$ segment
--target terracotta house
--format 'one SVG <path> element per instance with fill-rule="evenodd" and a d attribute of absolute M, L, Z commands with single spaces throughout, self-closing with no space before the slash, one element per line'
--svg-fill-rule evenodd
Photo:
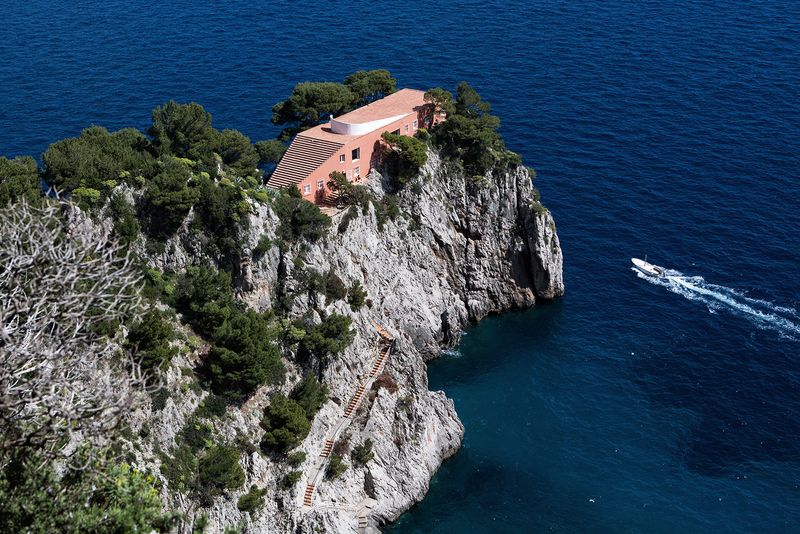
<path fill-rule="evenodd" d="M 382 135 L 386 131 L 411 136 L 421 127 L 430 125 L 422 122 L 428 118 L 423 91 L 411 89 L 402 89 L 383 98 L 338 117 L 333 117 L 329 122 L 299 133 L 294 139 L 267 182 L 267 187 L 278 188 L 296 185 L 307 200 L 317 203 L 323 202 L 328 192 L 327 183 L 332 172 L 337 171 L 343 172 L 351 182 L 360 182 L 376 164 Z"/>

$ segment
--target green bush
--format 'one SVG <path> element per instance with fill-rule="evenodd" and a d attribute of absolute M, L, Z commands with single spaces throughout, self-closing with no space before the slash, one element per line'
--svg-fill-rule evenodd
<path fill-rule="evenodd" d="M 347 289 L 340 277 L 332 270 L 329 270 L 325 277 L 325 288 L 324 290 L 327 300 L 331 302 L 345 298 L 347 295 Z"/>
<path fill-rule="evenodd" d="M 264 498 L 267 492 L 267 489 L 260 489 L 253 485 L 246 494 L 242 495 L 238 500 L 237 507 L 240 511 L 250 513 L 251 515 L 263 508 L 265 500 Z"/>
<path fill-rule="evenodd" d="M 142 315 L 140 319 L 131 326 L 126 339 L 126 346 L 131 350 L 134 357 L 138 359 L 143 370 L 149 373 L 165 369 L 168 364 L 177 353 L 177 348 L 170 346 L 175 337 L 172 314 L 152 307 Z"/>
<path fill-rule="evenodd" d="M 202 161 L 208 164 L 212 163 L 213 149 L 215 132 L 212 126 L 212 116 L 197 103 L 181 104 L 171 100 L 165 104 L 153 110 L 152 115 L 152 124 L 148 131 L 153 138 L 153 144 L 158 152 L 162 155 L 171 155 L 196 161 Z"/>
<path fill-rule="evenodd" d="M 302 198 L 297 187 L 291 186 L 281 191 L 276 198 L 273 205 L 275 211 L 280 220 L 280 224 L 277 230 L 277 235 L 286 241 L 306 240 L 313 242 L 324 236 L 331 224 L 331 219 L 320 211 L 316 205 Z"/>
<path fill-rule="evenodd" d="M 130 204 L 122 193 L 115 193 L 111 198 L 109 204 L 109 210 L 112 218 L 114 233 L 120 242 L 127 245 L 135 241 L 140 233 L 140 225 L 134 207 Z"/>
<path fill-rule="evenodd" d="M 47 183 L 63 192 L 70 192 L 79 188 L 89 188 L 101 192 L 109 191 L 108 182 L 118 180 L 124 175 L 152 175 L 155 160 L 150 152 L 150 143 L 142 133 L 135 129 L 129 128 L 110 133 L 104 127 L 92 126 L 82 131 L 79 137 L 64 139 L 53 144 L 43 153 L 43 176 Z"/>
<path fill-rule="evenodd" d="M 314 416 L 328 399 L 328 389 L 326 385 L 320 383 L 316 376 L 310 374 L 305 376 L 301 382 L 296 385 L 292 392 L 290 397 L 302 406 L 308 419 L 311 420 Z"/>
<path fill-rule="evenodd" d="M 208 254 L 217 258 L 219 263 L 233 265 L 241 255 L 241 233 L 249 227 L 249 218 L 243 215 L 249 212 L 250 204 L 242 199 L 242 191 L 236 187 L 227 187 L 216 183 L 210 178 L 203 176 L 196 180 L 199 197 L 195 207 L 195 216 L 192 221 L 192 230 L 196 232 L 203 232 L 208 239 L 205 249 Z"/>
<path fill-rule="evenodd" d="M 239 488 L 245 483 L 245 474 L 239 462 L 240 458 L 239 451 L 235 448 L 221 445 L 217 445 L 209 449 L 205 455 L 200 459 L 198 472 L 200 483 L 203 487 L 202 500 L 209 504 L 216 496 L 227 490 L 234 490 Z"/>
<path fill-rule="evenodd" d="M 354 447 L 351 453 L 351 457 L 354 463 L 361 465 L 365 465 L 374 458 L 373 447 L 373 441 L 369 438 L 361 444 Z"/>
<path fill-rule="evenodd" d="M 230 129 L 226 129 L 220 132 L 215 132 L 213 139 L 213 149 L 220 157 L 224 166 L 225 164 L 235 176 L 246 176 L 255 173 L 260 159 L 258 151 L 247 136 L 236 130 Z"/>
<path fill-rule="evenodd" d="M 301 342 L 302 348 L 310 354 L 320 358 L 330 355 L 340 354 L 353 340 L 356 334 L 351 330 L 352 318 L 338 314 L 332 314 L 323 319 L 321 323 L 312 326 L 307 329 L 307 333 Z"/>
<path fill-rule="evenodd" d="M 214 346 L 211 351 L 209 363 L 213 389 L 219 394 L 223 394 L 231 398 L 241 398 L 250 394 L 261 385 L 268 383 L 276 384 L 282 381 L 285 371 L 275 339 L 276 333 L 265 316 L 251 310 L 241 311 L 237 308 L 233 308 L 229 319 L 216 329 L 213 335 Z"/>
<path fill-rule="evenodd" d="M 145 196 L 149 219 L 148 232 L 152 235 L 161 239 L 165 239 L 175 233 L 193 205 L 198 201 L 200 195 L 195 184 L 189 183 L 193 176 L 187 166 L 174 158 L 167 158 L 159 161 L 159 171 L 151 180 L 147 181 L 145 188 Z"/>
<path fill-rule="evenodd" d="M 271 247 L 273 243 L 271 239 L 265 234 L 260 237 L 260 238 L 257 244 L 253 249 L 252 253 L 253 257 L 257 258 L 261 257 L 268 252 Z"/>
<path fill-rule="evenodd" d="M 17 157 L 10 160 L 4 157 L 0 157 L 0 208 L 4 208 L 10 204 L 24 199 L 31 204 L 38 204 L 43 196 L 39 185 L 38 166 L 33 157 Z"/>
<path fill-rule="evenodd" d="M 325 477 L 329 480 L 334 480 L 340 476 L 348 469 L 348 465 L 343 461 L 342 456 L 338 453 L 334 452 L 331 456 L 325 471 Z"/>
<path fill-rule="evenodd" d="M 353 311 L 357 311 L 364 305 L 366 298 L 368 294 L 364 289 L 360 282 L 356 281 L 351 287 L 348 291 L 348 302 L 350 306 Z"/>
<path fill-rule="evenodd" d="M 384 155 L 388 166 L 392 175 L 395 176 L 399 184 L 403 185 L 419 173 L 419 169 L 427 162 L 427 149 L 425 143 L 414 137 L 385 132 L 381 135 L 388 147 Z"/>
<path fill-rule="evenodd" d="M 283 478 L 281 482 L 282 487 L 287 490 L 292 488 L 299 482 L 302 477 L 302 472 L 298 470 L 294 470 L 287 473 Z"/>
<path fill-rule="evenodd" d="M 261 425 L 266 431 L 262 440 L 262 448 L 267 452 L 273 452 L 284 453 L 300 444 L 309 433 L 311 425 L 307 417 L 304 407 L 296 401 L 281 394 L 275 394 L 270 398 L 270 403 L 265 410 Z"/>
<path fill-rule="evenodd" d="M 7 457 L 0 473 L 0 532 L 106 532 L 110 533 L 137 532 L 171 532 L 180 514 L 163 511 L 155 478 L 124 464 L 96 461 L 86 469 L 57 474 L 57 469 L 41 458 L 25 454 L 24 459 L 21 454 Z"/>
<path fill-rule="evenodd" d="M 301 465 L 306 459 L 306 453 L 303 451 L 298 451 L 288 455 L 287 460 L 288 464 L 293 467 L 297 467 Z"/>
<path fill-rule="evenodd" d="M 220 417 L 224 416 L 227 410 L 227 403 L 224 397 L 210 393 L 207 397 L 202 400 L 196 412 L 199 417 L 211 418 L 214 417 Z"/>
<path fill-rule="evenodd" d="M 179 277 L 172 300 L 175 306 L 201 334 L 209 336 L 230 317 L 232 304 L 232 285 L 231 276 L 224 271 L 219 271 L 209 266 L 188 267 L 184 273 Z"/>

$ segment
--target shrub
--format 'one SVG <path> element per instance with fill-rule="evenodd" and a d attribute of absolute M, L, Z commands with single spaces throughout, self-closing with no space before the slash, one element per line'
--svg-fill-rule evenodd
<path fill-rule="evenodd" d="M 265 497 L 267 490 L 258 488 L 254 485 L 252 485 L 247 493 L 240 497 L 237 502 L 237 507 L 240 511 L 252 514 L 263 508 Z"/>
<path fill-rule="evenodd" d="M 211 393 L 201 401 L 196 413 L 200 417 L 204 417 L 208 418 L 217 417 L 221 417 L 225 415 L 227 408 L 227 404 L 224 397 Z"/>
<path fill-rule="evenodd" d="M 39 184 L 38 167 L 36 161 L 31 157 L 17 157 L 10 160 L 4 157 L 0 157 L 0 209 L 23 198 L 30 204 L 38 204 L 42 196 Z"/>
<path fill-rule="evenodd" d="M 63 191 L 70 192 L 79 188 L 90 188 L 100 192 L 108 190 L 107 182 L 119 180 L 122 175 L 130 176 L 139 174 L 151 175 L 155 160 L 151 154 L 149 142 L 141 132 L 131 128 L 110 133 L 104 127 L 92 126 L 82 131 L 79 137 L 65 139 L 52 144 L 43 155 L 43 176 L 47 183 Z"/>
<path fill-rule="evenodd" d="M 191 174 L 188 168 L 182 163 L 173 158 L 167 158 L 160 162 L 160 169 L 153 179 L 148 181 L 145 187 L 147 207 L 149 218 L 148 232 L 152 235 L 163 239 L 173 234 L 181 224 L 191 208 L 198 200 L 200 196 L 199 192 L 194 185 L 190 184 Z"/>
<path fill-rule="evenodd" d="M 223 394 L 231 398 L 240 398 L 250 394 L 265 383 L 279 383 L 283 378 L 285 370 L 275 341 L 276 333 L 265 316 L 252 310 L 242 311 L 233 307 L 229 319 L 216 329 L 212 337 L 214 344 L 210 356 L 209 364 L 213 389 L 219 394 Z"/>
<path fill-rule="evenodd" d="M 120 193 L 115 193 L 111 198 L 109 205 L 109 210 L 112 218 L 114 233 L 122 243 L 129 244 L 136 240 L 140 232 L 140 227 L 134 207 L 128 202 L 124 195 Z"/>
<path fill-rule="evenodd" d="M 383 140 L 387 143 L 388 149 L 385 153 L 386 161 L 391 173 L 396 177 L 400 185 L 407 183 L 410 179 L 417 175 L 421 166 L 427 162 L 427 149 L 425 143 L 414 137 L 412 137 L 384 132 L 382 135 Z"/>
<path fill-rule="evenodd" d="M 373 447 L 373 441 L 368 438 L 361 444 L 354 447 L 351 454 L 351 457 L 354 463 L 361 465 L 365 465 L 374 458 Z"/>
<path fill-rule="evenodd" d="M 356 281 L 351 287 L 348 291 L 348 302 L 350 306 L 353 311 L 358 311 L 362 307 L 366 300 L 367 294 L 360 282 Z"/>
<path fill-rule="evenodd" d="M 296 485 L 302 477 L 302 472 L 298 470 L 294 470 L 287 473 L 283 478 L 281 482 L 281 486 L 285 489 L 290 489 Z"/>
<path fill-rule="evenodd" d="M 328 301 L 333 301 L 342 299 L 347 296 L 347 289 L 340 277 L 332 270 L 329 270 L 325 277 L 325 287 L 324 292 Z"/>
<path fill-rule="evenodd" d="M 177 348 L 169 346 L 175 337 L 171 314 L 152 307 L 142 315 L 141 319 L 131 326 L 126 339 L 126 345 L 140 362 L 142 369 L 149 372 L 164 369 L 177 353 Z"/>
<path fill-rule="evenodd" d="M 206 502 L 210 502 L 216 496 L 227 490 L 233 490 L 242 486 L 245 481 L 245 474 L 239 462 L 240 456 L 237 449 L 222 445 L 215 445 L 201 459 L 199 463 L 199 480 L 203 488 L 202 498 Z"/>
<path fill-rule="evenodd" d="M 334 480 L 340 476 L 347 470 L 348 466 L 343 460 L 341 455 L 337 453 L 333 453 L 330 458 L 327 467 L 326 465 L 325 475 L 326 479 L 330 480 Z"/>
<path fill-rule="evenodd" d="M 283 453 L 299 445 L 308 434 L 311 426 L 307 418 L 305 410 L 298 402 L 281 394 L 276 394 L 270 399 L 270 403 L 265 410 L 261 425 L 266 431 L 262 440 L 262 447 L 265 451 Z"/>
<path fill-rule="evenodd" d="M 301 342 L 304 349 L 309 353 L 318 357 L 323 357 L 329 354 L 337 354 L 343 351 L 353 340 L 356 334 L 350 328 L 352 321 L 350 317 L 338 314 L 332 314 L 319 323 L 308 328 L 306 335 Z"/>
<path fill-rule="evenodd" d="M 80 471 L 70 471 L 65 474 L 42 458 L 27 456 L 23 459 L 15 458 L 0 471 L 0 532 L 116 532 L 171 532 L 175 526 L 180 514 L 163 511 L 154 476 L 135 470 L 126 464 L 95 463 Z"/>
<path fill-rule="evenodd" d="M 257 149 L 254 147 L 249 138 L 237 130 L 230 129 L 226 129 L 220 132 L 216 132 L 213 136 L 213 150 L 220 156 L 222 163 L 226 166 L 237 176 L 246 176 L 255 172 L 260 159 Z"/>
<path fill-rule="evenodd" d="M 265 234 L 259 238 L 257 245 L 253 248 L 252 255 L 257 258 L 261 257 L 271 248 L 272 244 L 272 240 Z"/>
<path fill-rule="evenodd" d="M 316 376 L 310 374 L 305 376 L 303 380 L 295 386 L 291 394 L 291 398 L 297 402 L 303 408 L 308 419 L 313 419 L 314 416 L 328 399 L 328 389 L 326 385 L 320 383 Z"/>
<path fill-rule="evenodd" d="M 288 464 L 293 467 L 297 467 L 301 465 L 306 459 L 306 453 L 303 451 L 298 451 L 288 455 L 287 460 Z"/>
<path fill-rule="evenodd" d="M 291 186 L 281 191 L 275 200 L 273 205 L 276 213 L 280 220 L 280 224 L 277 230 L 277 235 L 288 242 L 302 239 L 313 242 L 324 236 L 331 224 L 331 219 L 320 211 L 316 205 L 302 198 L 297 187 Z"/>
<path fill-rule="evenodd" d="M 224 271 L 219 271 L 209 266 L 188 267 L 178 280 L 172 300 L 176 308 L 184 314 L 193 326 L 197 328 L 200 333 L 210 335 L 230 316 L 232 303 L 232 284 L 230 275 Z"/>
<path fill-rule="evenodd" d="M 152 124 L 148 131 L 153 138 L 153 144 L 161 155 L 170 155 L 208 163 L 212 163 L 212 151 L 215 131 L 212 127 L 212 116 L 197 103 L 181 104 L 171 100 L 165 104 L 153 110 L 152 115 Z"/>

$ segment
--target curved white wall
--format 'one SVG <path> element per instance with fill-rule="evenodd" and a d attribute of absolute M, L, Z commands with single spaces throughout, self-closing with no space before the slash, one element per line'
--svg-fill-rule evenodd
<path fill-rule="evenodd" d="M 363 135 L 370 132 L 392 123 L 400 119 L 406 115 L 402 114 L 391 117 L 385 119 L 381 119 L 364 123 L 348 123 L 335 119 L 331 119 L 330 126 L 333 133 L 355 136 Z"/>

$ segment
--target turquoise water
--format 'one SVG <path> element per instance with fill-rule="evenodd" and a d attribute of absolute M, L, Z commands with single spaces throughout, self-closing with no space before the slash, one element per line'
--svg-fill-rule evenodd
<path fill-rule="evenodd" d="M 405 87 L 453 86 L 465 78 L 492 102 L 508 144 L 538 170 L 537 184 L 557 223 L 565 255 L 566 298 L 535 310 L 488 319 L 465 335 L 457 355 L 430 364 L 430 385 L 453 397 L 466 428 L 464 447 L 435 477 L 428 497 L 401 520 L 392 532 L 794 532 L 800 518 L 800 325 L 800 254 L 797 235 L 800 228 L 800 3 L 795 1 L 554 1 L 350 2 L 346 6 L 315 2 L 177 1 L 150 6 L 115 0 L 31 0 L 5 4 L 0 59 L 0 155 L 39 154 L 51 142 L 95 122 L 113 128 L 148 125 L 150 110 L 169 98 L 198 101 L 214 114 L 215 126 L 240 128 L 255 140 L 274 136 L 269 110 L 298 80 L 339 80 L 356 69 L 388 67 Z M 681 274 L 661 285 L 642 280 L 629 269 L 630 256 L 644 256 Z"/>

